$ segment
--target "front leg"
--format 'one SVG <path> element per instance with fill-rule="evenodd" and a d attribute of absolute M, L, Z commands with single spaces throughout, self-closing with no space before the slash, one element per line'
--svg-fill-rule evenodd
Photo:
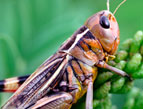
<path fill-rule="evenodd" d="M 132 79 L 130 75 L 129 75 L 125 72 L 121 70 L 116 68 L 109 65 L 105 62 L 103 61 L 99 61 L 99 63 L 95 66 L 102 68 L 108 69 L 108 70 L 112 71 L 121 76 L 126 77 L 130 80 L 132 81 Z"/>

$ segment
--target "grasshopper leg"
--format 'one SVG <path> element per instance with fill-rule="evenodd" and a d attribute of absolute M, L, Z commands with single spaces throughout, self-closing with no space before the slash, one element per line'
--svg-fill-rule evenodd
<path fill-rule="evenodd" d="M 9 78 L 4 80 L 0 80 L 0 92 L 15 92 L 21 85 L 29 76 L 29 75 L 25 76 L 17 77 Z"/>
<path fill-rule="evenodd" d="M 86 101 L 86 109 L 93 109 L 93 81 L 89 81 L 87 90 Z"/>
<path fill-rule="evenodd" d="M 54 94 L 50 96 L 47 96 L 43 98 L 36 102 L 34 106 L 32 106 L 32 109 L 70 109 L 72 105 L 72 101 L 73 99 L 72 95 L 66 92 L 60 92 L 55 94 Z"/>
<path fill-rule="evenodd" d="M 101 68 L 104 68 L 114 72 L 117 74 L 121 76 L 126 77 L 130 80 L 132 81 L 132 78 L 129 76 L 131 75 L 129 75 L 125 72 L 121 70 L 116 68 L 109 65 L 105 62 L 104 61 L 100 61 L 97 66 Z"/>

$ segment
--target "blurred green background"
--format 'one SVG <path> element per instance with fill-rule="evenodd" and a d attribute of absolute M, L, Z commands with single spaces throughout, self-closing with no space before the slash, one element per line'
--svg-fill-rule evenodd
<path fill-rule="evenodd" d="M 30 74 L 46 59 L 55 52 L 61 44 L 81 26 L 82 26 L 86 19 L 90 16 L 99 11 L 106 9 L 106 0 L 0 0 L 0 79 L 2 79 L 14 76 L 21 76 L 26 74 Z M 121 43 L 126 39 L 133 36 L 137 30 L 143 30 L 143 8 L 142 10 L 143 1 L 141 0 L 136 1 L 132 0 L 127 0 L 127 2 L 121 6 L 115 15 L 117 20 L 119 24 L 120 30 Z M 111 98 L 113 99 L 113 104 L 117 105 L 118 109 L 121 109 L 123 104 L 125 100 L 125 95 L 115 95 Z M 116 7 L 122 0 L 110 0 L 110 9 L 112 13 Z M 2 94 L 1 92 L 0 96 L 1 100 L 0 101 L 0 105 L 4 103 L 8 98 L 10 94 Z M 135 83 L 138 87 L 142 87 L 141 80 Z"/>

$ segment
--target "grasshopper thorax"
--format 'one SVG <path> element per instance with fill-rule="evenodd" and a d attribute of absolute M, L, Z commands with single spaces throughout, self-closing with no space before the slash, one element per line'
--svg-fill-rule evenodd
<path fill-rule="evenodd" d="M 89 29 L 94 36 L 95 37 L 98 39 L 102 46 L 105 52 L 107 52 L 109 54 L 114 54 L 116 51 L 118 47 L 120 41 L 119 32 L 119 27 L 115 17 L 114 16 L 111 12 L 107 10 L 102 10 L 104 11 L 101 11 L 92 16 L 85 22 L 85 26 Z"/>

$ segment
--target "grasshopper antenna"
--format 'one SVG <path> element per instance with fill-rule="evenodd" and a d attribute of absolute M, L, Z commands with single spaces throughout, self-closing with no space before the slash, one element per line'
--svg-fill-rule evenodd
<path fill-rule="evenodd" d="M 107 9 L 109 12 L 109 0 L 107 0 Z"/>
<path fill-rule="evenodd" d="M 117 7 L 113 13 L 114 16 L 115 14 L 121 5 L 125 3 L 126 1 L 127 0 L 123 0 Z M 106 1 L 108 2 L 109 0 Z"/>

